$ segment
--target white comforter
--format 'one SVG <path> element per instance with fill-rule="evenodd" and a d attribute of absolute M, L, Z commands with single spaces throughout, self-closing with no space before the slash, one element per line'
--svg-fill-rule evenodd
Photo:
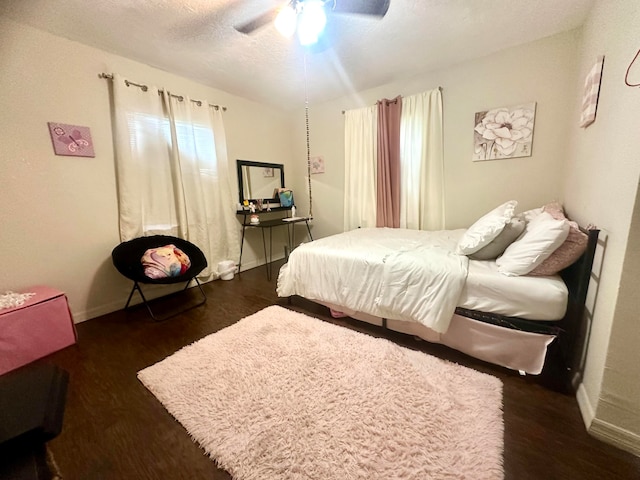
<path fill-rule="evenodd" d="M 468 257 L 455 254 L 455 245 L 460 235 L 460 231 L 446 231 L 430 232 L 384 228 L 369 228 L 355 230 L 317 240 L 301 245 L 292 252 L 287 263 L 281 268 L 278 279 L 277 292 L 280 297 L 299 295 L 309 299 L 347 306 L 354 310 L 385 318 L 418 322 L 440 333 L 446 332 L 465 283 L 468 267 Z"/>

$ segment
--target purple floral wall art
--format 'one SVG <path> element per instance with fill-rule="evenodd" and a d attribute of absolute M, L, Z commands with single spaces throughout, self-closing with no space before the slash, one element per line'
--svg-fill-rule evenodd
<path fill-rule="evenodd" d="M 91 157 L 95 157 L 94 149 L 90 133 L 89 127 L 78 126 L 51 122 L 47 122 L 55 154 L 65 156 Z"/>
<path fill-rule="evenodd" d="M 310 162 L 311 167 L 310 172 L 312 174 L 318 174 L 323 173 L 325 172 L 325 168 L 324 157 L 322 156 L 312 156 L 310 159 L 311 164 Z"/>
<path fill-rule="evenodd" d="M 474 143 L 473 161 L 480 161 L 521 157 L 531 156 L 535 118 L 536 102 L 526 104 L 497 108 L 475 114 Z"/>

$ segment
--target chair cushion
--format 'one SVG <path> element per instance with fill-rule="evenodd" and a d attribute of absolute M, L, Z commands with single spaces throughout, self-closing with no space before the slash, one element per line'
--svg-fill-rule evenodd
<path fill-rule="evenodd" d="M 191 264 L 189 257 L 174 245 L 170 244 L 161 247 L 157 247 L 146 250 L 141 259 L 145 275 L 150 278 L 155 279 L 183 275 L 189 268 Z"/>

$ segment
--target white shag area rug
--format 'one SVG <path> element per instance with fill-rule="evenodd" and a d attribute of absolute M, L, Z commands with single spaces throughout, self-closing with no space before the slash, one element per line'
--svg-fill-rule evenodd
<path fill-rule="evenodd" d="M 503 450 L 502 385 L 499 379 L 428 355 L 401 347 L 385 339 L 376 338 L 276 306 L 271 306 L 184 348 L 162 361 L 139 372 L 138 377 L 218 465 L 238 480 L 312 479 L 316 480 L 461 479 L 476 480 L 504 478 L 502 462 Z"/>

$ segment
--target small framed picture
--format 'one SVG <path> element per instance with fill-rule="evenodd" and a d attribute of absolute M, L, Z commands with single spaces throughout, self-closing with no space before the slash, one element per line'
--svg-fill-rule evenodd
<path fill-rule="evenodd" d="M 48 122 L 48 125 L 55 155 L 67 156 L 88 157 L 95 157 L 94 148 L 89 127 L 79 126 L 52 122 Z"/>
<path fill-rule="evenodd" d="M 322 156 L 314 156 L 310 158 L 311 170 L 311 174 L 320 174 L 325 172 L 325 166 L 324 157 Z"/>
<path fill-rule="evenodd" d="M 584 129 L 595 121 L 597 109 L 602 74 L 604 62 L 604 56 L 599 56 L 586 77 L 584 87 L 581 116 L 579 126 Z"/>

